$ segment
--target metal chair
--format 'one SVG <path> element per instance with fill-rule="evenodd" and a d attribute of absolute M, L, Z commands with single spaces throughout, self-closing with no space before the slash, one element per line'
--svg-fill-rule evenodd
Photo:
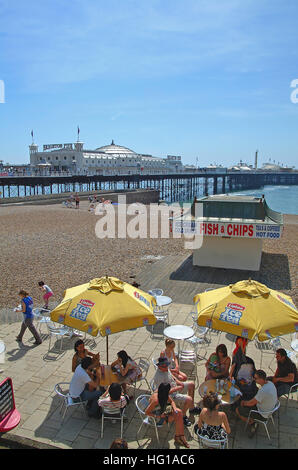
<path fill-rule="evenodd" d="M 125 415 L 125 408 L 117 407 L 114 409 L 112 409 L 108 407 L 102 406 L 101 431 L 101 438 L 103 438 L 104 430 L 104 420 L 120 421 L 120 436 L 122 439 L 123 435 L 123 423 Z"/>
<path fill-rule="evenodd" d="M 253 417 L 253 414 L 259 413 L 258 410 L 250 410 L 247 421 L 245 426 L 245 430 L 246 430 L 249 420 L 252 419 L 256 422 L 263 425 L 264 426 L 269 440 L 270 440 L 270 437 L 267 426 L 269 420 L 271 419 L 273 426 L 275 426 L 274 419 L 273 421 L 273 416 L 274 412 L 278 410 L 280 406 L 280 402 L 278 400 L 274 408 L 274 409 L 266 413 L 262 411 L 262 415 L 266 415 L 266 420 L 264 421 L 261 420 Z"/>
<path fill-rule="evenodd" d="M 163 290 L 159 288 L 156 288 L 149 290 L 148 293 L 153 296 L 162 296 L 163 294 Z"/>
<path fill-rule="evenodd" d="M 159 368 L 158 367 L 157 365 L 158 361 L 158 358 L 154 359 L 156 358 L 152 358 L 152 362 L 155 369 Z"/>
<path fill-rule="evenodd" d="M 200 447 L 205 448 L 228 449 L 228 436 L 226 439 L 218 440 L 212 440 L 205 436 L 200 436 L 198 433 L 197 435 L 198 439 L 200 446 Z"/>
<path fill-rule="evenodd" d="M 34 318 L 37 322 L 39 331 L 40 334 L 42 325 L 51 322 L 51 318 L 50 317 L 45 315 L 45 314 L 50 312 L 50 310 L 49 309 L 39 308 L 34 308 L 32 311 Z"/>
<path fill-rule="evenodd" d="M 50 351 L 51 345 L 51 341 L 52 337 L 60 339 L 60 353 L 62 350 L 63 338 L 66 338 L 64 337 L 70 338 L 72 334 L 72 330 L 71 332 L 68 327 L 62 326 L 59 327 L 55 326 L 53 322 L 48 322 L 46 323 L 50 337 L 48 351 Z"/>
<path fill-rule="evenodd" d="M 137 442 L 139 433 L 144 425 L 146 425 L 154 428 L 158 444 L 160 443 L 159 438 L 156 420 L 154 417 L 148 416 L 144 413 L 149 404 L 150 396 L 151 395 L 141 395 L 136 399 L 135 403 L 141 419 L 141 425 L 138 430 L 136 436 Z"/>
<path fill-rule="evenodd" d="M 199 381 L 197 371 L 197 352 L 196 345 L 194 345 L 195 349 L 191 350 L 184 350 L 183 347 L 178 356 L 179 364 L 187 363 L 192 365 L 195 372 L 195 380 L 197 384 L 196 389 L 199 385 Z"/>
<path fill-rule="evenodd" d="M 211 333 L 210 332 L 209 328 L 205 327 L 201 327 L 197 325 L 193 325 L 193 327 L 195 334 L 191 337 L 183 341 L 192 345 L 196 353 L 196 357 L 198 358 L 198 350 L 200 344 L 202 346 L 208 344 L 207 334 Z"/>
<path fill-rule="evenodd" d="M 62 418 L 63 423 L 64 419 L 67 409 L 74 406 L 79 406 L 83 407 L 84 412 L 87 417 L 88 417 L 88 415 L 85 406 L 87 404 L 87 400 L 83 401 L 80 397 L 78 398 L 72 398 L 69 394 L 69 387 L 70 383 L 62 382 L 55 384 L 54 389 L 55 393 L 63 399 L 62 403 L 59 410 L 60 415 L 64 404 L 65 408 Z M 67 390 L 67 391 L 62 389 L 62 385 L 65 390 L 66 387 L 63 386 L 67 386 Z"/>
<path fill-rule="evenodd" d="M 169 319 L 168 312 L 166 309 L 158 307 L 154 307 L 153 311 L 154 315 L 156 318 L 156 323 L 159 322 L 163 322 L 163 331 L 168 323 L 169 325 Z M 152 325 L 151 330 L 151 337 L 155 336 L 154 335 L 154 325 Z"/>
<path fill-rule="evenodd" d="M 293 396 L 293 394 L 298 392 L 298 383 L 291 385 L 289 392 L 287 393 L 289 394 L 284 394 L 280 396 L 285 396 L 287 397 L 286 408 L 286 412 L 288 407 L 288 403 L 291 393 Z"/>
<path fill-rule="evenodd" d="M 135 360 L 135 361 L 138 365 L 142 371 L 142 375 L 139 379 L 137 378 L 134 383 L 134 395 L 135 397 L 136 388 L 136 384 L 145 381 L 149 390 L 151 390 L 150 384 L 149 383 L 147 379 L 147 375 L 150 365 L 149 361 L 145 358 L 144 357 L 140 357 L 136 359 Z"/>
<path fill-rule="evenodd" d="M 273 346 L 272 345 L 272 340 L 263 341 L 259 341 L 256 336 L 254 342 L 256 348 L 261 352 L 260 368 L 262 368 L 263 353 L 270 352 L 268 353 L 272 353 Z M 280 343 L 280 341 L 279 338 L 274 338 L 275 340 L 278 339 Z M 280 345 L 279 347 L 281 347 Z"/>

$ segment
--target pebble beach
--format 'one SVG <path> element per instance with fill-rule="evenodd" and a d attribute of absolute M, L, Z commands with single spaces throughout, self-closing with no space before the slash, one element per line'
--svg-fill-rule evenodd
<path fill-rule="evenodd" d="M 98 216 L 88 210 L 88 201 L 81 201 L 79 209 L 64 208 L 61 204 L 43 205 L 4 205 L 0 207 L 0 234 L 1 262 L 0 279 L 1 285 L 0 308 L 15 307 L 19 302 L 18 292 L 21 288 L 27 290 L 33 297 L 36 306 L 42 305 L 42 295 L 37 282 L 41 280 L 51 287 L 55 295 L 55 305 L 61 301 L 66 288 L 84 283 L 96 277 L 107 275 L 114 276 L 124 281 L 130 282 L 137 281 L 137 274 L 161 256 L 179 254 L 185 251 L 183 238 L 112 239 L 108 238 L 100 239 L 96 236 L 95 229 Z M 298 215 L 285 215 L 283 236 L 279 240 L 263 242 L 263 251 L 266 255 L 266 277 L 268 286 L 278 276 L 289 279 L 287 288 L 282 291 L 291 296 L 298 306 L 298 249 L 297 245 L 298 235 Z M 283 263 L 278 263 L 280 257 L 268 256 L 268 254 L 282 255 Z M 118 228 L 116 222 L 116 234 Z"/>

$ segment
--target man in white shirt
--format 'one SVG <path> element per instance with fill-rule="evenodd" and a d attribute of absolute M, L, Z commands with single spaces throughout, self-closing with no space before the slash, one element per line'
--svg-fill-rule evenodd
<path fill-rule="evenodd" d="M 92 358 L 87 355 L 82 361 L 76 368 L 70 383 L 69 392 L 70 396 L 75 400 L 88 400 L 88 415 L 91 417 L 99 417 L 99 408 L 97 402 L 98 398 L 102 395 L 101 391 L 96 389 L 98 388 L 100 379 L 100 375 L 96 374 L 96 378 L 94 381 L 90 376 L 93 372 L 91 365 L 92 365 Z"/>
<path fill-rule="evenodd" d="M 255 397 L 248 401 L 243 400 L 240 402 L 240 406 L 236 408 L 236 413 L 242 421 L 247 422 L 250 410 L 256 410 L 257 412 L 250 415 L 255 418 L 265 421 L 268 415 L 266 413 L 273 410 L 278 400 L 276 388 L 273 383 L 267 380 L 266 373 L 262 370 L 257 370 L 254 375 L 254 380 L 260 387 Z M 250 426 L 249 433 L 249 437 L 252 437 L 256 431 L 257 425 L 251 417 L 248 422 Z"/>

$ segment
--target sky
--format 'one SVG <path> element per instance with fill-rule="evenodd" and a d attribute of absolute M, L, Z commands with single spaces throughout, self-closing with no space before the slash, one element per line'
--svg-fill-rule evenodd
<path fill-rule="evenodd" d="M 77 126 L 86 149 L 92 149 L 115 142 L 137 152 L 156 156 L 181 155 L 183 163 L 203 166 L 213 163 L 229 166 L 241 160 L 253 165 L 256 149 L 260 164 L 270 160 L 298 167 L 298 30 L 297 26 L 298 0 L 108 0 L 52 0 L 17 2 L 0 0 L 0 158 L 6 163 L 28 163 L 32 129 L 40 151 L 43 144 L 69 143 L 77 141 Z M 297 79 L 296 87 L 290 86 Z"/>

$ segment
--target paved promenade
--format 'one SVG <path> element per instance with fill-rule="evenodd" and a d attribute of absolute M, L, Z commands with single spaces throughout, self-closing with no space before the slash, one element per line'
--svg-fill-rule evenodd
<path fill-rule="evenodd" d="M 38 445 L 46 445 L 62 448 L 91 449 L 89 448 L 108 449 L 114 438 L 119 437 L 120 424 L 105 423 L 104 438 L 100 438 L 100 420 L 89 418 L 79 409 L 69 409 L 62 425 L 59 411 L 60 399 L 54 392 L 54 385 L 60 382 L 69 382 L 72 376 L 71 363 L 75 338 L 63 341 L 63 353 L 56 352 L 53 346 L 60 347 L 53 341 L 49 352 L 49 338 L 45 325 L 42 326 L 43 345 L 33 346 L 33 338 L 27 329 L 23 344 L 19 345 L 15 340 L 21 324 L 12 312 L 12 321 L 8 322 L 2 317 L 0 327 L 0 339 L 4 341 L 6 346 L 5 362 L 0 365 L 0 382 L 6 377 L 12 377 L 16 406 L 21 414 L 21 423 L 3 437 L 29 438 Z M 263 428 L 259 428 L 251 440 L 244 431 L 244 423 L 236 419 L 235 415 L 226 407 L 232 431 L 229 440 L 229 449 L 298 449 L 298 404 L 296 400 L 290 400 L 287 412 L 285 407 L 286 399 L 281 397 L 281 407 L 275 416 L 276 429 L 269 423 L 270 442 Z M 149 329 L 145 328 L 119 333 L 109 337 L 109 362 L 113 361 L 118 351 L 124 348 L 132 358 L 143 356 L 151 362 L 148 376 L 149 380 L 154 376 L 154 367 L 150 358 L 157 358 L 164 345 L 164 339 L 162 335 L 162 323 L 155 325 L 155 335 L 151 337 Z M 127 408 L 127 419 L 124 428 L 124 437 L 128 442 L 129 448 L 154 448 L 175 449 L 173 425 L 169 428 L 165 425 L 159 430 L 160 442 L 158 446 L 153 429 L 144 426 L 138 442 L 135 436 L 141 422 L 135 404 L 131 402 Z M 172 303 L 169 311 L 170 324 L 192 325 L 191 305 Z M 208 358 L 218 344 L 225 343 L 230 356 L 234 347 L 233 337 L 225 333 L 211 334 L 211 341 L 199 350 L 200 355 Z M 268 368 L 274 354 L 272 351 L 264 353 L 261 361 L 261 354 L 252 341 L 248 346 L 247 354 L 254 359 L 257 368 L 261 367 L 272 376 L 275 369 L 275 358 L 272 363 L 272 371 Z M 87 348 L 101 353 L 101 362 L 106 363 L 106 338 L 87 336 Z M 198 443 L 191 428 L 185 428 L 185 435 L 192 449 L 198 449 Z M 199 382 L 204 381 L 206 359 L 202 358 L 197 364 Z M 290 336 L 282 338 L 284 349 L 290 349 Z M 147 393 L 146 384 L 142 383 L 136 394 Z M 195 399 L 199 400 L 198 391 L 196 387 Z M 198 420 L 196 416 L 192 421 Z"/>

